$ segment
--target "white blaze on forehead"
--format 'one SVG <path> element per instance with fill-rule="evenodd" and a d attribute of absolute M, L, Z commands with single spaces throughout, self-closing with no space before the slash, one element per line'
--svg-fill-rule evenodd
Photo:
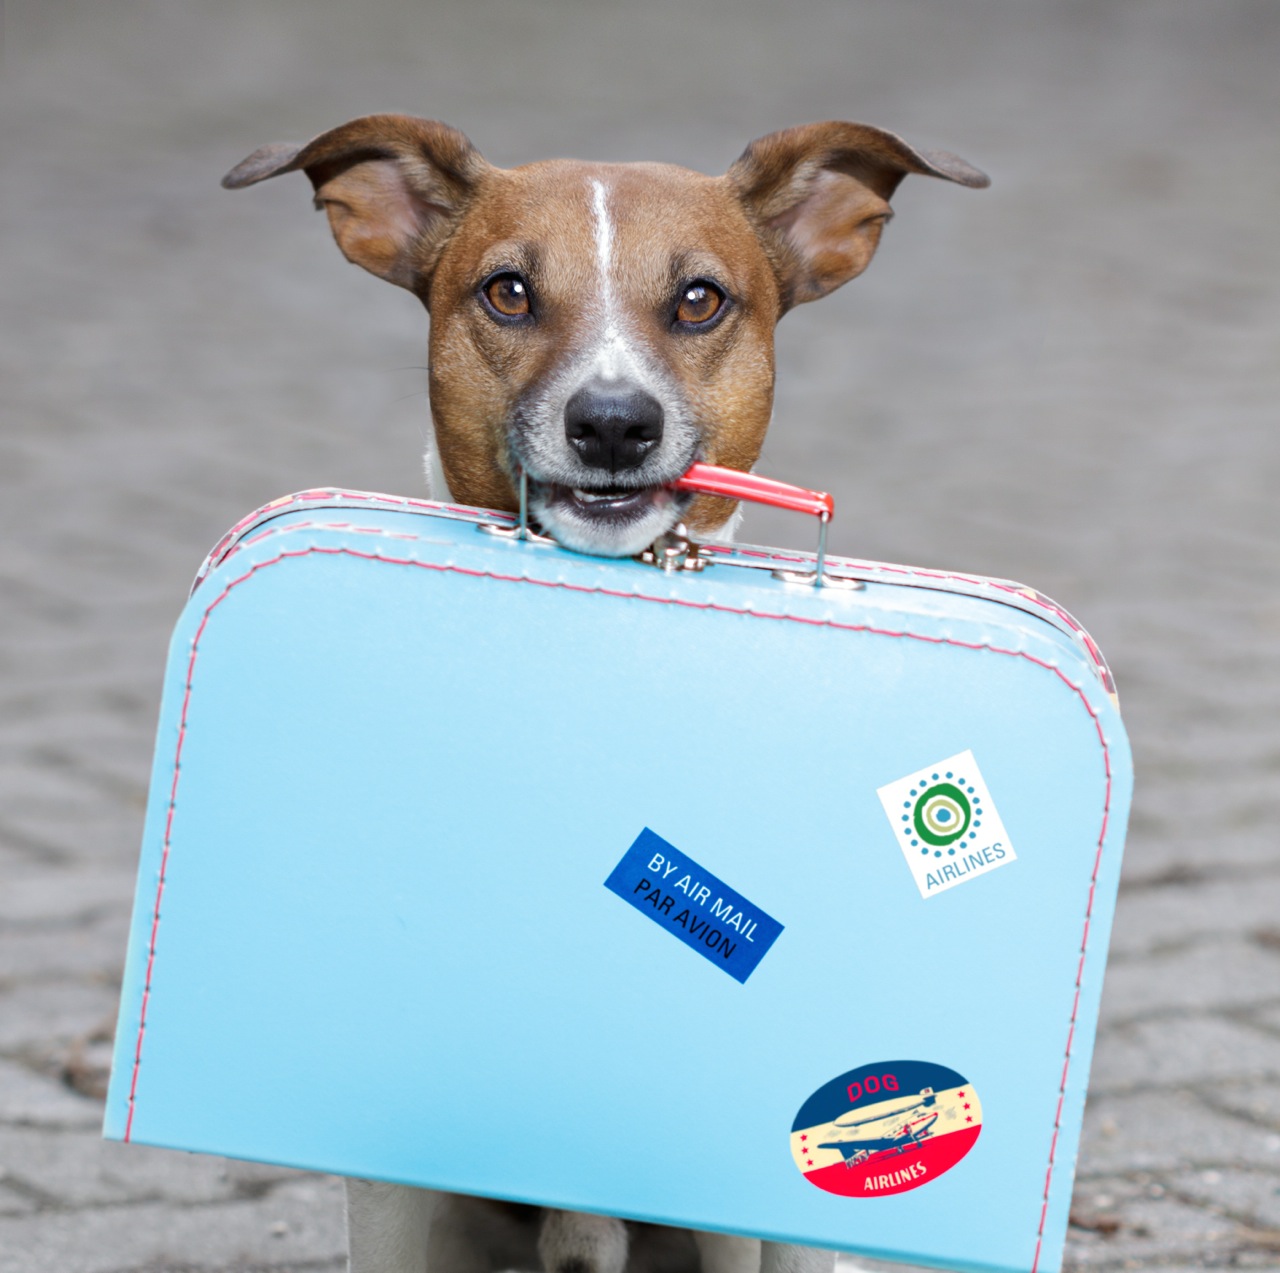
<path fill-rule="evenodd" d="M 613 381 L 628 375 L 639 378 L 640 364 L 622 334 L 613 284 L 613 263 L 614 229 L 608 207 L 606 186 L 601 180 L 592 179 L 593 211 L 597 266 L 600 280 L 600 294 L 603 311 L 600 322 L 600 334 L 591 359 L 593 373 L 603 381 Z"/>
<path fill-rule="evenodd" d="M 595 224 L 595 237 L 597 253 L 597 260 L 605 289 L 611 291 L 612 234 L 613 230 L 608 211 L 605 186 L 600 180 L 593 180 L 593 208 Z"/>

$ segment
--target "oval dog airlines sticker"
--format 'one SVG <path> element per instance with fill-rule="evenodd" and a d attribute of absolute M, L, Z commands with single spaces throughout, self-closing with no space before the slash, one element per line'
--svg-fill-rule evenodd
<path fill-rule="evenodd" d="M 808 1181 L 828 1193 L 849 1197 L 870 1198 L 905 1192 L 926 1185 L 959 1163 L 976 1143 L 982 1124 L 981 1105 L 971 1083 L 955 1071 L 941 1065 L 919 1061 L 893 1061 L 861 1066 L 825 1083 L 802 1105 L 791 1130 L 791 1150 L 797 1166 Z"/>

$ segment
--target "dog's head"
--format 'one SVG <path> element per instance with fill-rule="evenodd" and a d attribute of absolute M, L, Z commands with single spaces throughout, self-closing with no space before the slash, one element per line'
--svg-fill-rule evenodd
<path fill-rule="evenodd" d="M 756 140 L 721 178 L 663 164 L 604 165 L 552 160 L 505 171 L 487 163 L 460 132 L 440 123 L 395 114 L 359 118 L 303 145 L 264 146 L 228 174 L 223 185 L 239 188 L 287 171 L 305 170 L 346 258 L 416 294 L 431 312 L 430 395 L 441 465 L 453 496 L 466 503 L 513 510 L 519 469 L 530 477 L 530 511 L 539 524 L 569 547 L 613 556 L 637 553 L 681 519 L 703 534 L 723 524 L 733 511 L 730 501 L 675 493 L 669 486 L 696 460 L 749 471 L 759 454 L 772 409 L 774 325 L 791 306 L 826 295 L 867 267 L 891 212 L 888 200 L 905 174 L 928 174 L 978 188 L 987 177 L 949 153 L 916 151 L 894 135 L 861 124 L 830 122 L 791 129 Z"/>

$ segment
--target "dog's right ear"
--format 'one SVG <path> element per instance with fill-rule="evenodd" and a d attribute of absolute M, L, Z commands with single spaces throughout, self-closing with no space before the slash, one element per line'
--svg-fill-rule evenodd
<path fill-rule="evenodd" d="M 315 188 L 315 204 L 326 211 L 334 237 L 347 259 L 386 280 L 416 292 L 425 301 L 428 282 L 445 244 L 467 207 L 479 183 L 492 169 L 461 132 L 443 123 L 402 115 L 374 115 L 355 119 L 304 144 L 279 143 L 261 147 L 221 179 L 225 188 L 241 188 L 286 172 L 304 170 Z"/>
<path fill-rule="evenodd" d="M 875 254 L 884 225 L 892 214 L 888 200 L 906 175 L 913 173 L 932 176 L 977 189 L 989 185 L 989 177 L 958 157 L 943 151 L 920 152 L 892 133 L 864 124 L 830 121 L 787 129 L 752 141 L 725 176 L 757 230 L 779 281 L 783 309 L 822 297 L 862 272 Z"/>

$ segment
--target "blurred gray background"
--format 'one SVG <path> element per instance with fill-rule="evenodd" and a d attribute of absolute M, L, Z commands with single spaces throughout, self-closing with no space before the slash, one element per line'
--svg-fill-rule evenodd
<path fill-rule="evenodd" d="M 17 0 L 5 12 L 0 490 L 0 1271 L 339 1270 L 342 1234 L 336 1181 L 98 1142 L 96 1131 L 167 634 L 203 553 L 240 514 L 281 493 L 324 483 L 419 494 L 425 434 L 425 316 L 414 299 L 342 262 L 300 176 L 234 194 L 218 189 L 220 174 L 263 142 L 305 138 L 362 112 L 398 109 L 451 121 L 503 166 L 548 157 L 660 159 L 719 173 L 751 137 L 809 119 L 856 118 L 959 153 L 994 177 L 981 193 L 910 177 L 879 256 L 864 279 L 782 322 L 776 418 L 761 471 L 835 492 L 837 551 L 1020 578 L 1052 594 L 1088 625 L 1112 659 L 1136 752 L 1138 787 L 1068 1253 L 1073 1269 L 1280 1268 L 1280 520 L 1273 495 L 1280 480 L 1280 9 L 1268 0 L 967 0 L 662 0 L 626 5 L 568 0 L 471 0 L 467 3 Z M 743 538 L 805 543 L 808 528 L 752 512 Z"/>

